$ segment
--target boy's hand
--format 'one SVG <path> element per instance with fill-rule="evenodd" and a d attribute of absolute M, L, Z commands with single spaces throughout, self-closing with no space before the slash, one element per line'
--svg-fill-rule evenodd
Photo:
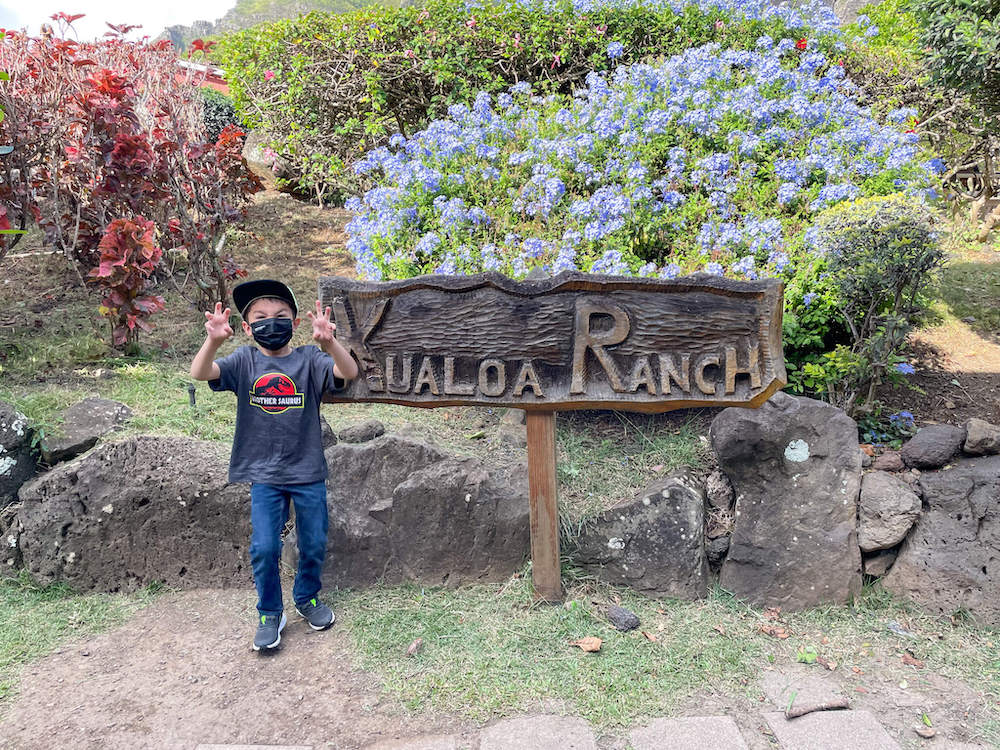
<path fill-rule="evenodd" d="M 215 306 L 214 312 L 205 312 L 206 321 L 205 327 L 208 338 L 216 342 L 220 343 L 235 335 L 229 323 L 231 311 L 228 307 L 223 310 L 221 302 L 217 302 Z"/>
<path fill-rule="evenodd" d="M 316 312 L 308 312 L 307 317 L 312 321 L 313 333 L 312 331 L 313 340 L 317 342 L 322 349 L 325 343 L 332 342 L 335 338 L 336 325 L 332 323 L 330 317 L 332 308 L 327 306 L 324 313 L 320 301 L 316 300 Z"/>

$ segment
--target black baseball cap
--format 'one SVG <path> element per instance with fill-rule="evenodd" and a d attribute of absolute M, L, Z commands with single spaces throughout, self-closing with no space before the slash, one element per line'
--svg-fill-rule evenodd
<path fill-rule="evenodd" d="M 297 317 L 297 304 L 291 290 L 282 282 L 269 279 L 260 279 L 241 283 L 234 287 L 232 293 L 234 303 L 241 316 L 245 318 L 245 314 L 247 309 L 253 301 L 263 298 L 275 298 L 280 299 L 288 303 L 292 309 L 293 315 Z"/>

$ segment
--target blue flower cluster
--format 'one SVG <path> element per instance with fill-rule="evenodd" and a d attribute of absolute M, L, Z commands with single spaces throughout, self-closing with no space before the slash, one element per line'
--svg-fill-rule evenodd
<path fill-rule="evenodd" d="M 818 53 L 796 50 L 794 40 L 763 37 L 752 51 L 724 50 L 713 44 L 693 49 L 661 63 L 620 66 L 608 77 L 591 72 L 585 88 L 568 97 L 536 97 L 524 81 L 495 98 L 480 92 L 471 106 L 453 105 L 447 115 L 409 138 L 394 136 L 388 146 L 371 151 L 353 167 L 374 180 L 376 187 L 347 204 L 356 216 L 348 223 L 349 247 L 363 276 L 375 279 L 431 273 L 467 273 L 493 269 L 520 278 L 533 267 L 665 277 L 696 271 L 749 279 L 795 272 L 797 260 L 809 261 L 819 242 L 810 224 L 817 211 L 891 185 L 912 195 L 925 192 L 940 164 L 920 160 L 914 134 L 903 132 L 908 113 L 899 110 L 881 124 L 853 98 L 855 88 L 839 67 Z M 610 44 L 606 53 L 615 57 L 623 51 Z M 700 3 L 729 7 L 726 1 Z"/>

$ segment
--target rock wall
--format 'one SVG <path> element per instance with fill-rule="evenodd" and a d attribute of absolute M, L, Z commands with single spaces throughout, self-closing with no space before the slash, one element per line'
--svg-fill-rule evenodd
<path fill-rule="evenodd" d="M 759 410 L 724 409 L 712 423 L 709 437 L 720 467 L 705 476 L 687 471 L 655 481 L 636 497 L 589 520 L 566 554 L 591 574 L 654 596 L 701 597 L 718 570 L 722 586 L 755 605 L 792 609 L 846 601 L 859 590 L 863 572 L 933 612 L 963 612 L 989 625 L 1000 626 L 1000 428 L 980 420 L 923 428 L 899 451 L 860 450 L 855 423 L 825 403 L 779 393 Z M 249 486 L 228 484 L 226 448 L 184 438 L 138 437 L 101 445 L 36 477 L 29 424 L 10 407 L 0 403 L 0 464 L 18 469 L 0 476 L 0 528 L 7 553 L 1 560 L 8 569 L 22 565 L 41 582 L 65 581 L 79 590 L 127 590 L 161 580 L 174 587 L 249 586 Z M 330 587 L 406 581 L 448 586 L 505 579 L 522 567 L 530 547 L 525 466 L 492 467 L 472 459 L 448 456 L 436 447 L 371 423 L 335 435 L 327 429 L 328 498 L 331 520 L 325 582 Z M 286 562 L 295 565 L 295 544 L 285 544 Z"/>

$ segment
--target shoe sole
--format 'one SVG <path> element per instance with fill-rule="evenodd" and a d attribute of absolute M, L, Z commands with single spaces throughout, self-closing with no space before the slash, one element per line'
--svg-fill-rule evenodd
<path fill-rule="evenodd" d="M 313 625 L 303 613 L 296 608 L 297 614 L 304 619 L 311 628 L 316 631 L 322 631 L 330 628 L 334 624 L 335 620 L 335 613 L 330 613 L 332 614 L 330 622 L 325 625 L 321 626 L 317 626 Z"/>
<path fill-rule="evenodd" d="M 283 613 L 279 624 L 277 638 L 273 643 L 259 647 L 256 643 L 251 644 L 254 651 L 269 650 L 278 647 L 281 641 L 281 633 L 285 626 L 286 626 L 287 620 L 285 613 Z"/>

